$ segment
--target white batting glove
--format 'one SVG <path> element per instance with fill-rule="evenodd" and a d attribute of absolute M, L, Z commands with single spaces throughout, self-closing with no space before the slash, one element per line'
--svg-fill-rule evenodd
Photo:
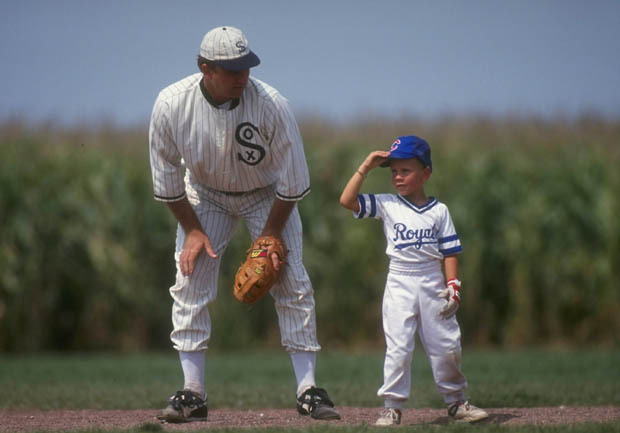
<path fill-rule="evenodd" d="M 438 295 L 440 298 L 444 298 L 448 301 L 440 310 L 439 314 L 442 319 L 447 319 L 451 317 L 455 314 L 458 309 L 460 305 L 460 292 L 461 282 L 455 278 L 448 280 L 446 289 L 439 292 Z"/>

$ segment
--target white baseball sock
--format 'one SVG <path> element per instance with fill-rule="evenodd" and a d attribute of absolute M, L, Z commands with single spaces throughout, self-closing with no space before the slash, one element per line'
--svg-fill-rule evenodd
<path fill-rule="evenodd" d="M 297 382 L 297 398 L 307 389 L 315 385 L 316 352 L 291 352 L 290 355 L 292 361 L 293 367 Z"/>
<path fill-rule="evenodd" d="M 199 351 L 189 352 L 179 351 L 179 355 L 184 376 L 184 385 L 183 389 L 192 391 L 199 394 L 204 399 L 206 396 L 204 381 L 205 361 L 206 356 L 204 351 Z"/>
<path fill-rule="evenodd" d="M 402 400 L 388 399 L 384 399 L 384 407 L 386 408 L 390 408 L 402 410 L 404 401 Z"/>

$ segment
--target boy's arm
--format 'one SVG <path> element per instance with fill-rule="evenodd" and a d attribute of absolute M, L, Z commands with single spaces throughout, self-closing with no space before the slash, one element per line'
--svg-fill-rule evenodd
<path fill-rule="evenodd" d="M 452 317 L 458 309 L 460 305 L 460 288 L 461 284 L 458 278 L 458 259 L 456 255 L 444 257 L 444 269 L 447 287 L 439 292 L 438 294 L 440 298 L 445 298 L 447 302 L 441 309 L 439 315 L 444 319 Z"/>
<path fill-rule="evenodd" d="M 339 201 L 342 206 L 356 213 L 360 211 L 359 203 L 357 198 L 362 184 L 369 171 L 375 168 L 387 159 L 389 152 L 385 151 L 373 151 L 368 156 L 349 180 L 342 193 Z"/>
<path fill-rule="evenodd" d="M 359 171 L 355 172 L 348 182 L 344 189 L 342 193 L 339 201 L 342 206 L 346 208 L 351 210 L 356 213 L 360 211 L 359 203 L 357 197 L 362 184 L 366 174 L 358 170 Z"/>
<path fill-rule="evenodd" d="M 445 257 L 444 262 L 444 270 L 445 274 L 446 282 L 454 279 L 458 279 L 458 260 L 457 255 L 453 255 Z"/>

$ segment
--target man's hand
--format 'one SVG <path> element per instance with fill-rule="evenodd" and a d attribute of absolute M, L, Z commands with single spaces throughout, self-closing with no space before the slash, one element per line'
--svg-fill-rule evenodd
<path fill-rule="evenodd" d="M 267 220 L 260 236 L 273 236 L 281 240 L 281 233 L 288 219 L 296 204 L 294 201 L 284 201 L 277 198 L 274 201 Z M 279 254 L 272 253 L 270 258 L 271 258 L 274 270 L 279 272 L 280 265 L 284 263 L 278 255 Z"/>
<path fill-rule="evenodd" d="M 212 258 L 218 258 L 213 248 L 207 235 L 203 232 L 199 230 L 192 230 L 191 232 L 186 234 L 184 246 L 179 258 L 179 262 L 182 274 L 186 276 L 190 275 L 193 272 L 195 261 L 199 254 L 204 250 Z"/>
<path fill-rule="evenodd" d="M 243 303 L 253 304 L 262 298 L 269 291 L 279 278 L 279 274 L 286 257 L 287 251 L 283 241 L 273 236 L 261 236 L 255 240 L 247 251 L 245 260 L 240 266 L 235 276 L 233 287 L 233 293 L 236 299 Z M 274 261 L 274 256 L 280 257 Z"/>
<path fill-rule="evenodd" d="M 167 205 L 185 232 L 185 239 L 183 249 L 179 258 L 179 264 L 183 275 L 187 276 L 193 272 L 195 261 L 199 254 L 204 250 L 212 258 L 217 258 L 208 237 L 204 232 L 200 222 L 186 196 L 180 200 L 172 202 L 168 202 Z"/>
<path fill-rule="evenodd" d="M 276 253 L 272 253 L 271 258 L 273 265 L 274 269 L 277 271 L 281 270 L 280 269 L 280 265 L 283 264 L 284 264 L 284 262 Z"/>

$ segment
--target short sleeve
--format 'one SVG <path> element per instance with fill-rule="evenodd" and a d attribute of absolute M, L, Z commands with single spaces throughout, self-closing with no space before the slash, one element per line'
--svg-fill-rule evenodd
<path fill-rule="evenodd" d="M 159 97 L 156 101 L 153 110 L 149 130 L 149 143 L 150 161 L 155 199 L 161 201 L 168 202 L 180 200 L 185 196 L 185 187 L 184 178 L 185 170 L 182 159 L 172 135 L 170 124 L 169 111 L 169 105 Z"/>
<path fill-rule="evenodd" d="M 309 173 L 301 135 L 296 120 L 286 99 L 278 94 L 274 99 L 277 123 L 275 127 L 274 137 L 272 144 L 280 169 L 279 176 L 276 185 L 276 194 L 278 198 L 287 201 L 296 201 L 300 200 L 309 193 L 310 189 Z"/>
<path fill-rule="evenodd" d="M 444 206 L 444 210 L 441 214 L 441 220 L 439 221 L 438 234 L 438 246 L 439 252 L 445 256 L 449 256 L 461 253 L 462 252 L 462 248 L 458 234 L 457 234 L 450 214 L 448 208 Z"/>
<path fill-rule="evenodd" d="M 360 212 L 353 212 L 353 216 L 358 219 L 368 218 L 381 219 L 383 218 L 383 209 L 380 201 L 375 194 L 358 194 L 358 201 L 360 208 Z"/>

